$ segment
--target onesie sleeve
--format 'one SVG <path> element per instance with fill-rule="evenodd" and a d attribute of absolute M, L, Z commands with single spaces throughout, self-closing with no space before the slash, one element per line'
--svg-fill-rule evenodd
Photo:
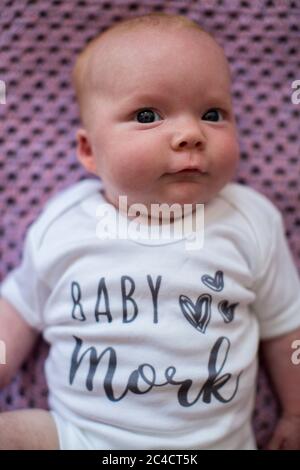
<path fill-rule="evenodd" d="M 25 238 L 21 263 L 18 267 L 11 271 L 3 282 L 0 287 L 0 296 L 4 298 L 13 305 L 26 322 L 34 328 L 38 330 L 43 330 L 43 307 L 49 294 L 47 286 L 39 277 L 38 260 L 38 246 L 39 242 L 37 222 L 35 222 L 29 229 Z"/>
<path fill-rule="evenodd" d="M 31 225 L 27 231 L 23 247 L 23 253 L 20 265 L 15 269 L 10 272 L 0 286 L 0 296 L 4 298 L 13 305 L 27 323 L 36 329 L 41 331 L 47 326 L 45 316 L 46 305 L 52 292 L 53 288 L 47 275 L 47 271 L 48 263 L 51 263 L 55 254 L 55 246 L 46 243 L 47 235 L 51 227 L 69 210 L 74 206 L 81 204 L 83 200 L 101 189 L 101 184 L 98 179 L 88 179 L 80 181 L 58 193 L 47 202 L 39 216 Z"/>
<path fill-rule="evenodd" d="M 261 339 L 266 339 L 282 335 L 300 327 L 300 285 L 299 276 L 294 262 L 285 236 L 284 227 L 281 215 L 275 208 L 268 221 L 268 226 L 271 233 L 271 244 L 265 246 L 265 259 L 262 260 L 262 266 L 255 280 L 255 286 L 256 298 L 253 305 L 253 308 L 257 316 L 260 326 L 260 333 Z M 270 240 L 268 236 L 263 238 Z"/>

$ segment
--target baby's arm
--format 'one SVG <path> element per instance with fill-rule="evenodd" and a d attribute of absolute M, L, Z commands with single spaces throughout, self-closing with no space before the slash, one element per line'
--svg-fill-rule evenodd
<path fill-rule="evenodd" d="M 262 351 L 266 362 L 267 368 L 273 381 L 281 403 L 282 409 L 282 415 L 272 437 L 267 447 L 272 450 L 281 449 L 300 450 L 300 365 L 293 365 L 291 358 L 293 351 L 291 346 L 294 340 L 300 339 L 300 328 L 289 334 L 268 340 L 262 341 Z"/>
<path fill-rule="evenodd" d="M 58 449 L 59 445 L 55 423 L 50 413 L 44 410 L 36 409 L 32 410 L 24 410 L 0 413 L 0 450 L 41 449 Z M 24 321 L 15 308 L 8 302 L 4 298 L 0 298 L 0 340 L 4 342 L 6 350 L 6 364 L 0 364 L 0 389 L 9 383 L 21 364 L 32 348 L 38 335 L 38 333 Z"/>
<path fill-rule="evenodd" d="M 24 321 L 15 308 L 7 301 L 3 298 L 0 298 L 0 340 L 4 343 L 6 354 L 6 364 L 0 364 L 0 389 L 9 383 L 23 361 L 31 350 L 38 335 L 38 333 Z"/>

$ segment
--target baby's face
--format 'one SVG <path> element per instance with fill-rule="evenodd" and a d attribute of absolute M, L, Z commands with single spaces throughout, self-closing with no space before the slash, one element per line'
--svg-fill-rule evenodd
<path fill-rule="evenodd" d="M 102 179 L 107 199 L 117 207 L 119 195 L 127 195 L 128 204 L 143 203 L 149 208 L 151 203 L 185 204 L 205 203 L 211 200 L 234 175 L 239 156 L 239 151 L 230 93 L 230 80 L 226 61 L 220 48 L 206 35 L 190 29 L 177 33 L 146 30 L 125 33 L 122 37 L 108 37 L 103 57 L 93 66 L 92 79 L 96 84 L 99 71 L 99 88 L 90 99 L 87 129 L 78 131 L 78 156 L 82 163 Z"/>

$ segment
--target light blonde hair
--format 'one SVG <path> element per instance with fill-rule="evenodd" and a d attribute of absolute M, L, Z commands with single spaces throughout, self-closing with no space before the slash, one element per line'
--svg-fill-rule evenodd
<path fill-rule="evenodd" d="M 92 88 L 88 86 L 89 82 L 91 60 L 97 47 L 106 36 L 145 27 L 165 29 L 167 27 L 173 28 L 175 32 L 182 29 L 191 29 L 196 30 L 209 36 L 215 41 L 212 35 L 206 31 L 198 24 L 194 21 L 181 15 L 169 14 L 156 12 L 127 19 L 113 25 L 98 35 L 88 43 L 77 57 L 72 73 L 72 81 L 79 106 L 80 115 L 83 122 L 85 121 L 84 104 Z"/>

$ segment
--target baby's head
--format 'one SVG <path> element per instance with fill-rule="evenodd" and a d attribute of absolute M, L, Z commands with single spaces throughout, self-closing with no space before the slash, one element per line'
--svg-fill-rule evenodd
<path fill-rule="evenodd" d="M 239 151 L 231 98 L 231 85 L 229 67 L 222 49 L 209 34 L 201 29 L 196 23 L 181 16 L 160 14 L 150 14 L 119 23 L 95 38 L 81 53 L 75 65 L 73 76 L 83 127 L 77 131 L 77 156 L 85 168 L 102 179 L 107 200 L 118 207 L 119 196 L 126 195 L 128 204 L 141 203 L 149 209 L 151 203 L 184 204 L 206 203 L 214 197 L 234 175 L 239 157 Z"/>

